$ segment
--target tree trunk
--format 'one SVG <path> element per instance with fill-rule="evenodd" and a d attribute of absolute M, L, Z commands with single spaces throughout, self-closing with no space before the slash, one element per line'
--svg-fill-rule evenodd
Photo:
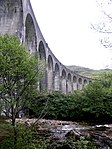
<path fill-rule="evenodd" d="M 12 122 L 12 126 L 15 126 L 15 120 L 16 118 L 15 117 L 14 106 L 11 106 L 11 111 L 12 119 L 11 117 Z"/>
<path fill-rule="evenodd" d="M 16 125 L 16 119 L 15 115 L 14 106 L 12 106 L 11 109 L 12 114 L 12 118 L 10 119 L 12 119 L 12 123 L 14 136 L 14 143 L 15 149 L 16 149 L 17 140 L 17 136 Z"/>

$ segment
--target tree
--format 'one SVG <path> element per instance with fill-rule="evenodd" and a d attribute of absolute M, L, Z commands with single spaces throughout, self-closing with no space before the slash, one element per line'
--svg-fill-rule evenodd
<path fill-rule="evenodd" d="M 112 36 L 111 38 L 112 32 L 112 0 L 96 0 L 97 4 L 97 5 L 99 8 L 101 12 L 100 15 L 101 15 L 100 18 L 100 22 L 99 22 L 95 24 L 91 24 L 92 29 L 93 29 L 102 34 L 102 36 L 100 40 L 102 45 L 106 48 L 112 48 Z"/>
<path fill-rule="evenodd" d="M 83 102 L 82 108 L 82 112 L 85 113 L 86 117 L 85 118 L 89 120 L 101 122 L 111 122 L 112 118 L 112 73 L 102 75 L 99 79 L 99 81 L 95 81 L 91 83 L 85 88 L 82 96 L 83 98 L 82 102 Z"/>
<path fill-rule="evenodd" d="M 12 125 L 15 126 L 15 121 L 17 116 L 20 111 L 24 109 L 24 107 L 28 104 L 30 99 L 36 94 L 37 94 L 37 84 L 38 80 L 42 74 L 41 72 L 38 64 L 38 60 L 35 55 L 31 54 L 28 53 L 26 49 L 19 41 L 16 37 L 12 36 L 5 35 L 0 37 L 0 102 L 0 108 L 2 112 L 3 113 L 12 120 Z"/>
<path fill-rule="evenodd" d="M 112 88 L 112 73 L 106 73 L 102 74 L 99 78 L 99 79 L 101 83 L 105 89 L 109 89 Z"/>

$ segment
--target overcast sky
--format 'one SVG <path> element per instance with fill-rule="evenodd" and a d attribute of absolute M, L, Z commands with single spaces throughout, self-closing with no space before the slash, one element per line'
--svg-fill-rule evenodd
<path fill-rule="evenodd" d="M 106 49 L 100 44 L 99 39 L 100 35 L 96 32 L 94 30 L 90 29 L 90 24 L 98 22 L 100 18 L 100 12 L 99 8 L 98 8 L 95 0 L 76 1 L 74 0 L 30 0 L 39 26 L 44 37 L 50 48 L 55 55 L 59 60 L 59 61 L 65 65 L 74 65 L 86 67 L 94 69 L 100 69 L 105 68 L 109 65 L 112 64 L 111 60 L 112 56 L 112 50 Z"/>

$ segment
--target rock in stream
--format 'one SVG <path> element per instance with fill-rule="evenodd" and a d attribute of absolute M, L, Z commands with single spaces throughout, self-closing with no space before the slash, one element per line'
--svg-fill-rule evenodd
<path fill-rule="evenodd" d="M 37 119 L 25 119 L 24 122 L 22 120 L 18 119 L 17 121 L 19 122 L 22 121 L 22 123 L 28 122 L 26 123 L 29 125 L 30 125 L 35 122 L 38 127 L 38 131 L 41 133 L 43 133 L 47 137 L 56 141 L 57 143 L 57 147 L 50 147 L 53 149 L 58 149 L 58 144 L 60 149 L 61 149 L 60 144 L 61 142 L 61 146 L 63 146 L 62 143 L 70 138 L 71 138 L 76 141 L 80 140 L 81 137 L 87 138 L 93 142 L 102 149 L 112 149 L 112 124 L 108 125 L 95 125 L 93 126 L 81 125 L 75 122 L 65 121 L 52 120 L 48 120 L 42 119 L 36 122 Z M 62 149 L 66 149 L 66 146 L 65 148 Z M 72 147 L 71 149 L 73 149 Z"/>

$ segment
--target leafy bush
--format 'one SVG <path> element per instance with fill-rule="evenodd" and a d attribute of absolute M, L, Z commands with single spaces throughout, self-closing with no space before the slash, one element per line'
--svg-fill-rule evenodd
<path fill-rule="evenodd" d="M 85 87 L 83 94 L 82 93 L 83 99 L 83 103 L 82 112 L 85 112 L 86 114 L 85 119 L 87 118 L 88 120 L 92 120 L 101 122 L 105 121 L 106 122 L 111 122 L 112 118 L 112 88 L 111 83 L 109 83 L 110 82 L 110 78 L 109 81 L 105 79 L 100 81 L 101 82 L 97 81 L 96 81 L 88 85 L 86 89 Z M 105 84 L 104 82 L 108 82 L 107 83 Z M 110 85 L 109 87 L 109 84 L 111 84 Z M 108 84 L 108 85 L 105 85 L 107 84 Z M 87 116 L 89 117 L 86 117 Z"/>
<path fill-rule="evenodd" d="M 59 92 L 55 92 L 51 94 L 40 95 L 31 101 L 30 105 L 30 109 L 32 109 L 34 113 L 34 116 L 39 117 L 44 117 L 48 119 L 57 119 L 66 120 L 77 121 L 81 121 L 102 122 L 111 122 L 112 118 L 112 78 L 111 80 L 112 75 L 108 74 L 110 75 L 104 75 L 100 81 L 95 81 L 89 84 L 84 90 L 80 91 L 76 91 L 72 94 L 70 94 L 66 95 Z"/>
<path fill-rule="evenodd" d="M 30 110 L 32 109 L 35 114 L 34 115 L 34 116 L 39 117 L 40 115 L 43 116 L 48 119 L 52 119 L 67 120 L 72 120 L 80 119 L 82 112 L 81 93 L 82 92 L 78 91 L 73 94 L 66 95 L 61 93 L 55 92 L 51 94 L 41 95 L 37 97 L 37 99 L 32 100 L 31 104 L 30 105 Z"/>
<path fill-rule="evenodd" d="M 4 127 L 4 131 L 2 131 L 8 135 L 6 136 L 5 137 L 0 144 L 0 149 L 47 149 L 47 147 L 49 144 L 49 140 L 45 138 L 43 137 L 45 136 L 40 136 L 37 131 L 35 127 L 27 127 L 23 125 L 18 125 L 16 128 L 17 137 L 16 140 L 16 144 L 14 138 L 15 137 L 13 133 L 13 126 L 9 125 L 11 124 L 7 124 L 2 127 Z"/>

